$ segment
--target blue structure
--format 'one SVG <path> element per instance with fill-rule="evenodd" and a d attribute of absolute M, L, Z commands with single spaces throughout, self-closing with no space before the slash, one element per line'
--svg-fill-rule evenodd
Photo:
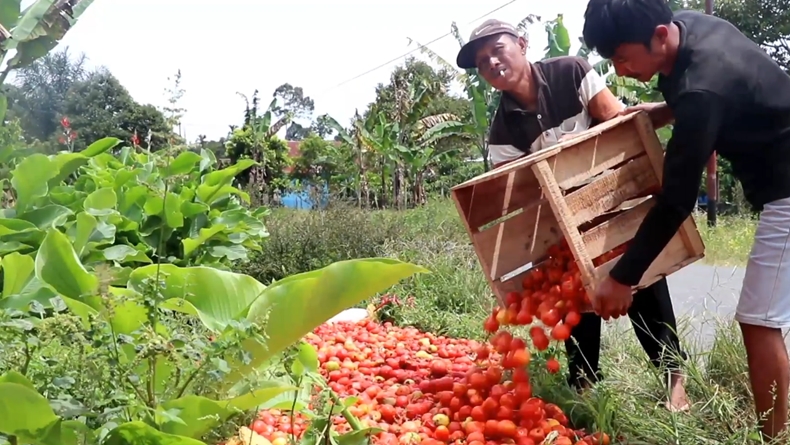
<path fill-rule="evenodd" d="M 317 206 L 312 200 L 310 191 L 312 188 L 312 193 L 316 194 L 314 187 L 309 184 L 303 184 L 301 190 L 296 190 L 297 182 L 292 182 L 292 191 L 282 195 L 281 202 L 282 206 L 288 208 L 308 210 L 318 208 L 323 209 L 328 205 L 329 199 L 329 191 L 327 186 L 325 183 L 321 192 L 320 201 Z"/>

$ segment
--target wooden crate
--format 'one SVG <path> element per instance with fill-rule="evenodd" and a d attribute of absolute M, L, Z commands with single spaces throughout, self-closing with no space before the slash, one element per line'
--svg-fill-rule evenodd
<path fill-rule="evenodd" d="M 579 266 L 585 287 L 590 291 L 611 269 L 620 256 L 595 268 L 592 260 L 632 239 L 647 212 L 655 203 L 651 194 L 659 190 L 663 166 L 663 152 L 648 115 L 639 112 L 611 120 L 560 144 L 488 172 L 453 188 L 452 195 L 492 289 L 500 302 L 508 291 L 520 291 L 522 279 L 534 263 L 545 257 L 549 247 L 565 237 Z M 691 216 L 646 272 L 636 289 L 645 287 L 703 257 L 704 245 Z"/>

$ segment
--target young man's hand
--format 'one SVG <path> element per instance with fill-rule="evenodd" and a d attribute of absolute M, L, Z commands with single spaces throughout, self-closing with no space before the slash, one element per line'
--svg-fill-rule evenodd
<path fill-rule="evenodd" d="M 670 124 L 675 120 L 671 110 L 664 101 L 660 103 L 644 103 L 629 107 L 620 112 L 620 115 L 625 115 L 640 111 L 645 111 L 649 115 L 655 129 L 660 128 Z"/>
<path fill-rule="evenodd" d="M 632 290 L 630 286 L 622 284 L 618 282 L 608 275 L 596 288 L 591 300 L 594 311 L 606 321 L 611 317 L 616 318 L 627 314 L 633 300 Z"/>

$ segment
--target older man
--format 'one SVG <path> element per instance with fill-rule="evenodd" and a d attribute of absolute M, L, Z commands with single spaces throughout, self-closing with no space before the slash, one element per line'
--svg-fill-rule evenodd
<path fill-rule="evenodd" d="M 526 59 L 527 42 L 512 25 L 496 20 L 487 20 L 473 31 L 467 44 L 462 47 L 457 58 L 458 66 L 465 69 L 477 68 L 480 75 L 496 89 L 502 91 L 501 100 L 489 132 L 489 150 L 492 162 L 497 167 L 531 153 L 552 147 L 562 139 L 617 116 L 625 108 L 608 89 L 604 81 L 585 59 L 577 57 L 559 57 L 532 63 Z M 677 360 L 682 356 L 676 331 L 676 323 L 667 282 L 662 280 L 638 293 L 629 312 L 637 337 L 654 365 L 662 367 L 667 371 L 670 393 L 667 407 L 673 410 L 681 410 L 689 407 Z M 570 363 L 570 384 L 578 388 L 601 377 L 599 367 L 601 318 L 593 313 L 583 315 L 581 323 L 572 329 L 572 338 L 565 343 Z"/>

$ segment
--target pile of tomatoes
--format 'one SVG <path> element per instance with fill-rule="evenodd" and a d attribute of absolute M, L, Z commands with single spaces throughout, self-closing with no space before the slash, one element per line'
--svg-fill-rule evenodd
<path fill-rule="evenodd" d="M 342 398 L 355 397 L 354 404 L 347 409 L 366 426 L 385 430 L 373 436 L 373 443 L 380 445 L 497 445 L 502 444 L 525 445 L 576 445 L 609 444 L 609 438 L 604 434 L 587 435 L 570 427 L 566 416 L 559 407 L 533 396 L 526 367 L 531 358 L 524 342 L 507 334 L 498 334 L 492 347 L 469 340 L 448 338 L 367 320 L 359 322 L 340 322 L 322 325 L 305 339 L 317 349 L 321 372 L 330 387 Z M 250 428 L 276 445 L 285 445 L 290 434 L 300 437 L 309 423 L 300 415 L 286 412 L 270 410 L 261 413 Z M 351 429 L 342 415 L 336 415 L 332 419 L 336 432 L 346 432 Z"/>

